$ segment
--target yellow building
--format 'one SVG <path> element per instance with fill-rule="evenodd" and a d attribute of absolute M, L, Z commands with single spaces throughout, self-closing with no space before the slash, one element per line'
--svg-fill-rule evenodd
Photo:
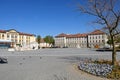
<path fill-rule="evenodd" d="M 9 40 L 10 40 L 14 46 L 15 47 L 17 45 L 23 46 L 26 45 L 30 45 L 31 42 L 35 42 L 35 35 L 33 34 L 31 34 L 19 32 L 14 29 L 9 29 L 11 30 L 0 30 L 0 40 L 6 40 L 4 41 Z"/>

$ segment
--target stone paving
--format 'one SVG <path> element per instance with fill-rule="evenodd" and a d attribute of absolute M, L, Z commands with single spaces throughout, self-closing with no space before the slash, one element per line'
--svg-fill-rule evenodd
<path fill-rule="evenodd" d="M 0 80 L 56 80 L 61 79 L 61 80 L 65 79 L 70 80 L 107 80 L 109 79 L 98 77 L 84 73 L 75 69 L 74 70 L 73 64 L 77 63 L 78 62 L 82 59 L 88 58 L 97 59 L 105 59 L 110 60 L 111 58 L 111 52 L 97 52 L 91 49 L 82 49 L 68 48 L 64 48 L 66 49 L 60 48 L 62 49 L 44 49 L 28 51 L 21 51 L 23 52 L 17 51 L 13 52 L 9 52 L 6 50 L 0 49 L 0 55 L 7 58 L 8 62 L 7 64 L 0 64 Z M 120 55 L 118 52 L 117 55 L 117 59 L 120 60 Z"/>

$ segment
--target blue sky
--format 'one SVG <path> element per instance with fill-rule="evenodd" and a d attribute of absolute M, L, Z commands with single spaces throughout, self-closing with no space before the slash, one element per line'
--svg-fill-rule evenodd
<path fill-rule="evenodd" d="M 95 26 L 90 23 L 92 19 L 92 17 L 88 15 L 84 15 L 80 14 L 80 12 L 75 9 L 77 9 L 75 6 L 76 3 L 75 0 L 0 0 L 0 29 L 6 30 L 11 29 L 15 29 L 22 32 L 31 33 L 36 35 L 40 35 L 43 37 L 47 35 L 55 36 L 60 33 L 67 33 L 71 34 L 80 33 L 85 33 L 93 30 L 96 28 L 91 26 Z"/>

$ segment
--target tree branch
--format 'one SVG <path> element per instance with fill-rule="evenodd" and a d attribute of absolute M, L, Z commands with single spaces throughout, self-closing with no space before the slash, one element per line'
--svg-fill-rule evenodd
<path fill-rule="evenodd" d="M 115 20 L 115 24 L 113 28 L 111 29 L 113 30 L 117 28 L 119 22 L 120 16 L 118 16 L 116 22 Z"/>

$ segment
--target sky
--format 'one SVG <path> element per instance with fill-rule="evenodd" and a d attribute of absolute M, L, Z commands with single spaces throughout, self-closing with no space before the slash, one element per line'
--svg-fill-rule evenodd
<path fill-rule="evenodd" d="M 44 37 L 47 35 L 55 36 L 61 33 L 71 34 L 82 33 L 86 33 L 91 31 L 96 28 L 92 26 L 95 26 L 91 24 L 92 17 L 88 15 L 84 15 L 79 12 L 76 7 L 76 3 L 75 0 L 0 0 L 0 29 L 3 30 L 14 29 L 20 32 L 31 33 L 31 34 L 40 35 L 43 37 Z M 82 3 L 82 0 L 81 1 Z"/>

